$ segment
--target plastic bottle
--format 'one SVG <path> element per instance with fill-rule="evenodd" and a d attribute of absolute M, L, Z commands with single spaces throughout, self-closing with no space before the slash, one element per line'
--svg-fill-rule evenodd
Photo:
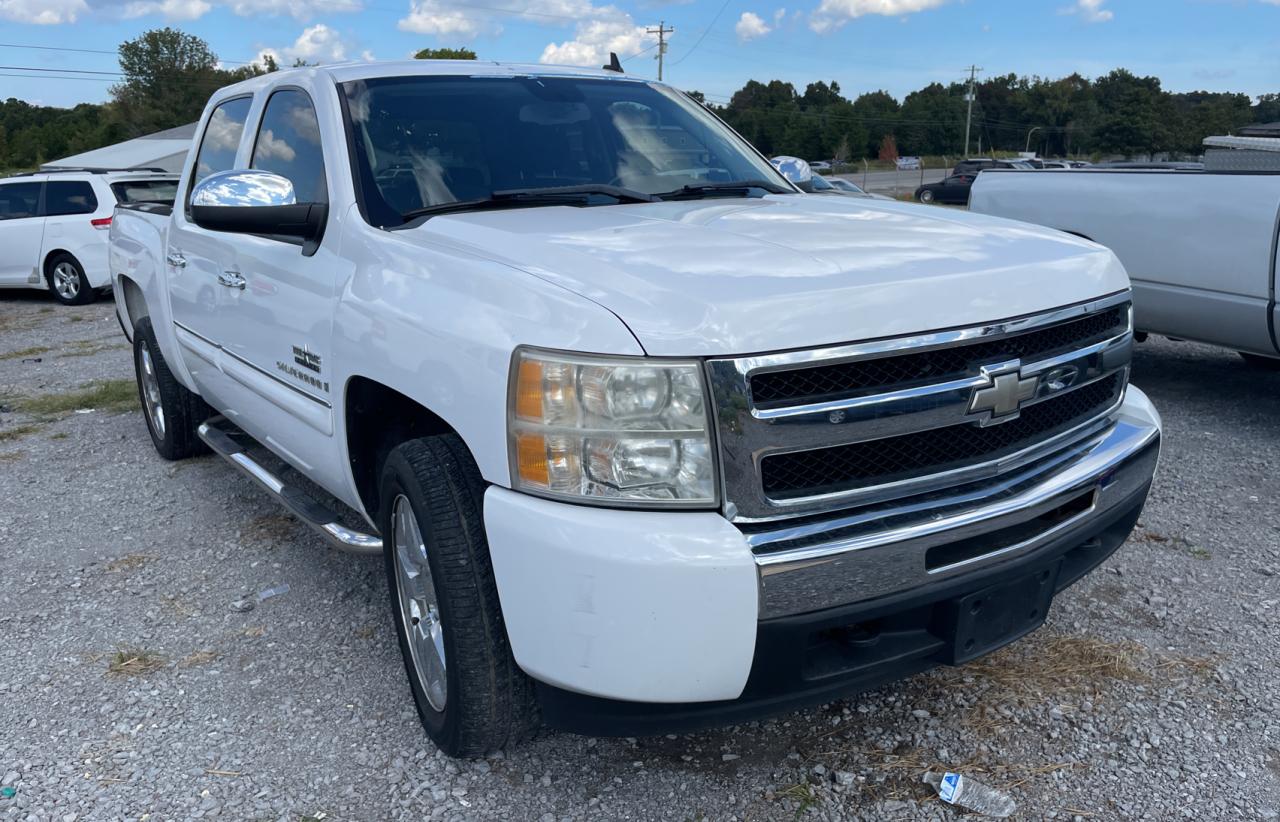
<path fill-rule="evenodd" d="M 944 773 L 926 772 L 923 777 L 924 782 L 934 787 L 943 801 L 989 817 L 1005 818 L 1013 814 L 1017 805 L 1009 795 L 959 774 L 948 772 Z"/>

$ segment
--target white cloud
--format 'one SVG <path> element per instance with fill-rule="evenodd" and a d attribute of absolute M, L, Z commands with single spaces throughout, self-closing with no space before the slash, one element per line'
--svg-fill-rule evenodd
<path fill-rule="evenodd" d="M 573 39 L 557 44 L 553 42 L 546 46 L 540 58 L 540 63 L 582 66 L 599 66 L 608 62 L 609 52 L 614 52 L 624 59 L 645 49 L 656 42 L 656 35 L 648 33 L 646 27 L 636 25 L 631 15 L 612 6 L 589 9 L 595 19 L 587 19 L 577 24 Z"/>
<path fill-rule="evenodd" d="M 503 19 L 536 24 L 569 25 L 595 12 L 590 0 L 529 0 L 523 3 L 512 0 L 491 0 L 472 7 L 464 0 L 410 0 L 410 13 L 396 24 L 403 31 L 448 37 L 452 36 L 471 37 L 479 33 L 496 34 L 501 32 Z"/>
<path fill-rule="evenodd" d="M 194 20 L 200 18 L 211 9 L 211 5 L 203 0 L 137 0 L 125 4 L 123 15 L 127 18 L 134 18 L 154 14 L 158 14 L 169 20 Z"/>
<path fill-rule="evenodd" d="M 762 18 L 752 12 L 743 12 L 735 26 L 735 31 L 740 41 L 744 42 L 767 35 L 773 30 Z"/>
<path fill-rule="evenodd" d="M 944 5 L 949 0 L 823 0 L 810 17 L 810 26 L 815 32 L 823 33 L 837 29 L 854 19 L 867 15 L 895 16 L 911 14 Z"/>
<path fill-rule="evenodd" d="M 317 24 L 304 29 L 292 45 L 280 48 L 264 48 L 259 50 L 261 55 L 270 55 L 281 67 L 287 67 L 300 59 L 308 63 L 317 64 L 339 62 L 346 59 L 348 46 L 338 31 L 323 24 Z"/>
<path fill-rule="evenodd" d="M 89 8 L 84 0 L 0 0 L 0 18 L 22 23 L 45 25 L 52 25 L 75 22 L 80 14 L 87 12 Z"/>
<path fill-rule="evenodd" d="M 1113 12 L 1102 7 L 1108 0 L 1076 0 L 1075 5 L 1061 10 L 1062 14 L 1079 14 L 1084 21 L 1090 23 L 1106 22 L 1112 20 L 1114 16 Z M 1266 0 L 1270 2 L 1280 3 L 1280 0 Z"/>

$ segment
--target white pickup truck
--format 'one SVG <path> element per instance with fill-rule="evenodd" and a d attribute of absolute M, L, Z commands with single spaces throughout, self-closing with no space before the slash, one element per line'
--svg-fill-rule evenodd
<path fill-rule="evenodd" d="M 477 755 L 519 739 L 540 723 L 582 732 L 638 734 L 727 722 L 827 700 L 940 664 L 962 664 L 1040 626 L 1054 597 L 1122 544 L 1142 509 L 1157 461 L 1161 421 L 1145 395 L 1127 383 L 1132 341 L 1129 282 L 1112 252 L 1060 232 L 902 203 L 806 195 L 703 107 L 670 87 L 609 71 L 431 61 L 305 68 L 266 75 L 217 91 L 207 106 L 173 206 L 121 207 L 111 227 L 111 267 L 121 324 L 132 340 L 147 425 L 160 455 L 177 460 L 211 447 L 340 548 L 384 557 L 394 618 L 414 698 L 429 736 L 448 754 Z"/>
<path fill-rule="evenodd" d="M 1236 173 L 1165 169 L 1083 169 L 1063 172 L 984 171 L 973 186 L 970 211 L 1021 220 L 1065 231 L 1100 243 L 1117 253 L 1133 282 L 1136 330 L 1236 349 L 1252 365 L 1280 369 L 1280 308 L 1277 304 L 1277 241 L 1280 236 L 1280 173 Z"/>

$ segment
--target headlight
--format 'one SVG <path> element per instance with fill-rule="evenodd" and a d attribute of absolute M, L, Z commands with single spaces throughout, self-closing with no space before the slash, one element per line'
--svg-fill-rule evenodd
<path fill-rule="evenodd" d="M 521 349 L 514 356 L 509 416 L 509 430 L 513 485 L 519 490 L 578 501 L 640 506 L 714 507 L 716 500 L 716 482 L 702 375 L 699 363 L 570 355 Z"/>

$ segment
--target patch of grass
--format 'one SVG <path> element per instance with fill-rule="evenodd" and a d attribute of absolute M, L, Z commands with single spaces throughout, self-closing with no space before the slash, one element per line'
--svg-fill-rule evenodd
<path fill-rule="evenodd" d="M 41 430 L 43 426 L 38 424 L 22 424 L 10 428 L 0 429 L 0 442 L 7 442 L 16 440 L 35 433 Z"/>
<path fill-rule="evenodd" d="M 16 462 L 22 460 L 26 455 L 26 451 L 12 451 L 14 452 L 0 453 L 0 463 L 9 462 Z"/>
<path fill-rule="evenodd" d="M 1079 683 L 1096 683 L 1099 679 L 1141 682 L 1149 678 L 1139 665 L 1146 655 L 1145 647 L 1133 642 L 1111 642 L 1091 637 L 1053 636 L 1044 641 L 1023 646 L 1014 646 L 973 662 L 960 669 L 963 673 L 978 676 L 1011 690 L 1035 693 L 1050 692 Z"/>
<path fill-rule="evenodd" d="M 781 789 L 774 795 L 779 799 L 789 799 L 799 803 L 795 814 L 795 819 L 799 819 L 812 807 L 817 804 L 817 796 L 812 786 L 806 782 L 801 782 Z"/>
<path fill-rule="evenodd" d="M 110 656 L 107 672 L 113 675 L 136 676 L 144 676 L 164 668 L 167 662 L 163 656 L 145 649 L 130 647 L 125 647 L 119 649 Z"/>
<path fill-rule="evenodd" d="M 73 314 L 67 317 L 67 322 L 83 322 L 85 318 L 81 315 Z"/>
<path fill-rule="evenodd" d="M 15 404 L 18 410 L 35 416 L 54 417 L 65 415 L 80 409 L 95 409 L 110 413 L 122 413 L 138 408 L 138 400 L 135 384 L 131 379 L 97 381 L 75 390 L 18 399 Z"/>
<path fill-rule="evenodd" d="M 147 555 L 131 553 L 115 559 L 107 563 L 106 569 L 111 572 L 121 572 L 133 570 L 141 567 L 155 558 Z"/>
<path fill-rule="evenodd" d="M 221 656 L 217 651 L 209 650 L 201 650 L 188 655 L 179 664 L 184 667 L 192 667 L 206 665 L 215 661 Z"/>
<path fill-rule="evenodd" d="M 0 354 L 0 360 L 13 360 L 39 356 L 53 349 L 42 346 L 34 346 L 27 348 Z"/>
<path fill-rule="evenodd" d="M 66 432 L 56 432 L 51 434 L 49 438 L 51 440 L 62 440 L 70 438 L 70 435 Z"/>
<path fill-rule="evenodd" d="M 58 358 L 89 357 L 104 351 L 126 348 L 115 338 L 109 338 L 105 340 L 79 340 L 71 342 L 71 350 L 59 354 Z"/>

